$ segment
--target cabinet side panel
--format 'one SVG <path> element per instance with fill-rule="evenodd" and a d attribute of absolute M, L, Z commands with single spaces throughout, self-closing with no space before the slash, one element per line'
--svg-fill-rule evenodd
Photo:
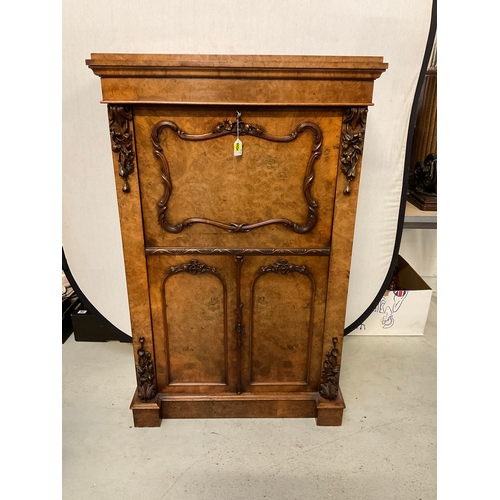
<path fill-rule="evenodd" d="M 331 255 L 336 257 L 330 259 L 328 278 L 328 295 L 325 313 L 325 330 L 323 346 L 324 360 L 332 349 L 336 349 L 335 363 L 340 365 L 342 352 L 348 289 L 350 273 L 352 251 L 362 160 L 367 108 L 359 108 L 347 108 L 344 111 L 341 148 L 339 156 L 339 170 L 337 180 L 331 248 Z M 322 376 L 323 380 L 327 376 L 326 372 Z"/>
<path fill-rule="evenodd" d="M 131 325 L 136 365 L 138 364 L 137 351 L 141 346 L 138 338 L 145 338 L 144 346 L 151 354 L 154 363 L 154 354 L 151 323 L 148 284 L 148 277 L 144 247 L 144 237 L 142 215 L 141 198 L 136 151 L 135 133 L 133 119 L 133 109 L 126 109 L 124 118 L 123 106 L 113 106 L 109 105 L 108 112 L 110 121 L 111 141 L 116 188 L 121 230 L 130 314 Z M 120 168 L 128 159 L 131 170 L 128 171 L 126 176 L 120 176 Z M 124 191 L 124 184 L 128 185 L 128 192 Z M 115 126 L 118 121 L 120 127 Z"/>

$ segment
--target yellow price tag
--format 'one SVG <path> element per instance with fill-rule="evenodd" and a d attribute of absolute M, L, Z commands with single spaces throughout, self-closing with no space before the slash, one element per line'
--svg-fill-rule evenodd
<path fill-rule="evenodd" d="M 242 144 L 241 140 L 237 139 L 234 143 L 233 150 L 234 148 L 234 156 L 241 156 L 242 154 Z"/>

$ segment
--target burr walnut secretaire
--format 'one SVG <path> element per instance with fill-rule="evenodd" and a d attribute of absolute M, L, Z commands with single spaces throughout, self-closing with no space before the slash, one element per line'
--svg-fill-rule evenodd
<path fill-rule="evenodd" d="M 372 98 L 374 81 L 388 68 L 381 57 L 92 54 L 87 64 L 101 80 L 103 103 L 107 103 L 121 226 L 137 380 L 137 387 L 131 405 L 135 426 L 159 426 L 162 418 L 262 417 L 315 417 L 318 425 L 341 425 L 344 406 L 339 382 L 352 243 L 367 114 Z"/>

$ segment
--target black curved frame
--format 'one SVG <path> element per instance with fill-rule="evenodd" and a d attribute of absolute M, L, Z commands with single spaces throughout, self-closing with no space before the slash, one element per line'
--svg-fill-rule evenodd
<path fill-rule="evenodd" d="M 422 88 L 434 41 L 437 27 L 437 0 L 433 0 L 430 28 L 423 60 L 422 66 L 417 84 L 416 90 L 409 122 L 402 188 L 397 230 L 393 254 L 390 267 L 379 291 L 372 302 L 360 317 L 344 329 L 344 336 L 349 334 L 364 322 L 370 315 L 380 301 L 390 282 L 397 264 L 403 229 L 409 179 L 410 165 L 410 161 L 413 139 L 413 131 L 416 123 L 419 97 Z"/>
<path fill-rule="evenodd" d="M 64 248 L 62 248 L 62 268 L 71 286 L 77 295 L 79 299 L 83 302 L 85 306 L 101 323 L 104 326 L 116 334 L 116 335 L 121 342 L 126 342 L 131 343 L 133 338 L 115 326 L 100 313 L 87 298 L 78 285 L 71 272 L 65 256 Z"/>

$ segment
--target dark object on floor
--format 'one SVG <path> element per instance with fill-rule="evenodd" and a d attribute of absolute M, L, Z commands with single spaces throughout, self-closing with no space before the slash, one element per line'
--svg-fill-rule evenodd
<path fill-rule="evenodd" d="M 67 340 L 73 331 L 73 328 L 71 318 L 71 313 L 76 309 L 80 302 L 78 297 L 71 287 L 63 287 L 62 302 L 62 345 Z"/>
<path fill-rule="evenodd" d="M 76 341 L 101 342 L 111 341 L 132 342 L 132 337 L 129 341 L 125 340 L 112 330 L 103 325 L 96 316 L 93 315 L 81 302 L 71 315 L 74 337 Z"/>

